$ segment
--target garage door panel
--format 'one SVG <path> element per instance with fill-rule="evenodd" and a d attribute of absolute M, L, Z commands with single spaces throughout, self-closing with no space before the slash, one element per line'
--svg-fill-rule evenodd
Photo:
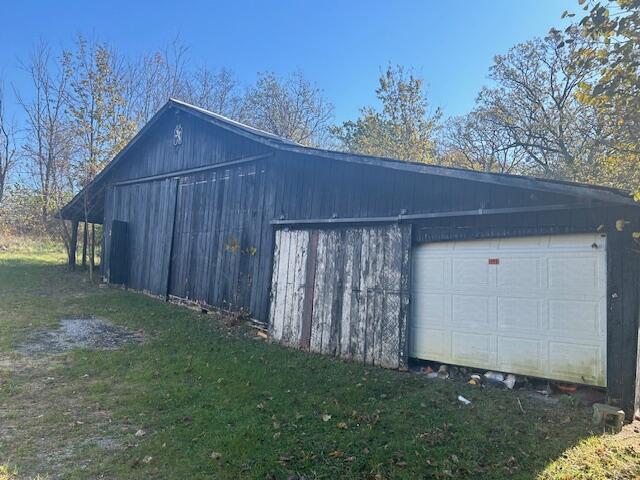
<path fill-rule="evenodd" d="M 499 250 L 529 250 L 532 248 L 539 248 L 544 245 L 547 241 L 547 237 L 517 237 L 513 238 L 502 238 L 497 240 Z"/>
<path fill-rule="evenodd" d="M 595 234 L 530 237 L 428 244 L 416 246 L 413 257 L 412 318 L 414 336 L 410 343 L 410 355 L 420 358 L 541 377 L 606 386 L 606 238 Z"/>
<path fill-rule="evenodd" d="M 414 352 L 418 355 L 429 355 L 441 362 L 451 362 L 451 332 L 443 329 L 413 328 L 411 331 L 410 346 L 410 350 Z"/>
<path fill-rule="evenodd" d="M 453 285 L 460 286 L 470 285 L 476 287 L 489 285 L 489 270 L 486 258 L 482 257 L 474 258 L 465 258 L 453 257 Z"/>
<path fill-rule="evenodd" d="M 464 332 L 452 331 L 451 342 L 452 358 L 454 363 L 474 365 L 483 365 L 491 362 L 491 347 L 492 339 L 491 335 L 485 334 Z"/>
<path fill-rule="evenodd" d="M 533 375 L 545 369 L 544 353 L 545 348 L 542 340 L 523 337 L 499 336 L 497 342 L 497 360 L 498 370 L 510 372 L 515 371 L 523 373 L 528 372 Z"/>
<path fill-rule="evenodd" d="M 497 285 L 501 287 L 529 289 L 536 289 L 541 287 L 540 264 L 540 260 L 536 258 L 518 257 L 509 257 L 505 258 L 500 258 L 500 268 L 495 269 L 497 276 Z"/>
<path fill-rule="evenodd" d="M 560 289 L 566 292 L 574 292 L 580 294 L 586 294 L 597 290 L 599 286 L 598 271 L 598 263 L 597 258 L 578 256 L 549 257 L 548 261 L 549 287 L 553 289 Z"/>
<path fill-rule="evenodd" d="M 595 301 L 565 300 L 549 300 L 549 325 L 551 333 L 566 336 L 576 336 L 597 337 L 602 331 L 599 311 L 601 303 Z"/>
<path fill-rule="evenodd" d="M 499 330 L 509 330 L 526 331 L 534 333 L 539 332 L 544 328 L 543 321 L 541 314 L 541 304 L 540 300 L 535 298 L 499 297 L 498 302 L 497 320 Z"/>
<path fill-rule="evenodd" d="M 443 249 L 449 250 L 453 250 L 457 253 L 463 252 L 468 252 L 479 251 L 483 252 L 489 249 L 495 248 L 499 244 L 499 240 L 493 239 L 479 239 L 471 242 L 442 242 L 441 246 L 442 245 L 447 245 L 449 246 Z"/>
<path fill-rule="evenodd" d="M 594 250 L 594 244 L 597 249 L 604 250 L 606 242 L 606 236 L 596 233 L 592 234 L 560 235 L 555 235 L 544 237 L 539 237 L 546 239 L 546 244 L 550 250 L 568 250 L 574 252 L 590 252 Z"/>
<path fill-rule="evenodd" d="M 421 284 L 431 286 L 443 286 L 447 283 L 446 272 L 449 262 L 444 258 L 428 258 L 424 253 L 416 263 L 415 276 L 422 279 Z"/>
<path fill-rule="evenodd" d="M 451 321 L 450 309 L 451 301 L 451 295 L 438 293 L 433 293 L 431 294 L 419 292 L 414 295 L 413 300 L 415 304 L 415 308 L 420 310 L 430 312 L 430 323 L 433 325 L 441 325 L 445 326 L 450 325 Z"/>
<path fill-rule="evenodd" d="M 453 295 L 452 302 L 452 323 L 455 327 L 484 328 L 488 327 L 490 323 L 490 298 L 481 296 L 457 294 L 459 295 Z"/>
<path fill-rule="evenodd" d="M 603 350 L 598 346 L 551 341 L 549 345 L 549 356 L 550 372 L 552 376 L 574 382 L 583 383 L 602 384 L 604 381 L 604 368 L 605 364 L 603 356 Z"/>

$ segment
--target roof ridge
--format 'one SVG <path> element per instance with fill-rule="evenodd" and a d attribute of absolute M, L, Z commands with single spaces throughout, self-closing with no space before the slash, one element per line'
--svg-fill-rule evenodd
<path fill-rule="evenodd" d="M 280 141 L 287 144 L 302 146 L 302 144 L 286 138 L 246 124 L 223 115 L 189 103 L 172 97 L 170 97 L 169 102 L 198 111 L 204 114 L 212 117 L 218 120 L 226 122 L 255 134 L 267 137 L 267 138 Z"/>

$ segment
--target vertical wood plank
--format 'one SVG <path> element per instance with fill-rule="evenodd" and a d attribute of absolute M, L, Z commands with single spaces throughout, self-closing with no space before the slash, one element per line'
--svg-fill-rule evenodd
<path fill-rule="evenodd" d="M 274 298 L 273 303 L 275 307 L 274 310 L 272 330 L 272 335 L 275 340 L 282 341 L 284 328 L 284 314 L 286 307 L 287 276 L 288 270 L 288 260 L 290 237 L 290 232 L 287 230 L 278 231 L 279 237 L 276 243 L 278 251 L 278 257 L 277 270 L 274 266 L 274 275 L 276 279 L 274 287 Z"/>
<path fill-rule="evenodd" d="M 353 253 L 351 283 L 352 281 L 351 294 L 350 316 L 349 323 L 349 357 L 355 360 L 362 360 L 362 355 L 357 355 L 361 348 L 360 341 L 361 337 L 359 333 L 361 317 L 361 302 L 362 298 L 361 283 L 361 271 L 362 265 L 361 261 L 363 245 L 363 230 L 358 228 L 353 230 L 353 242 L 352 249 Z"/>
<path fill-rule="evenodd" d="M 401 246 L 402 258 L 400 292 L 399 333 L 399 361 L 398 368 L 404 370 L 408 368 L 408 358 L 409 344 L 408 340 L 409 322 L 411 319 L 411 299 L 410 295 L 411 289 L 411 277 L 412 273 L 411 269 L 412 240 L 412 225 L 401 225 L 401 230 L 402 242 Z"/>
<path fill-rule="evenodd" d="M 397 368 L 399 363 L 399 335 L 400 299 L 402 256 L 402 245 L 400 229 L 394 225 L 386 228 L 384 252 L 384 264 L 382 273 L 383 297 L 383 313 L 381 321 L 380 356 L 379 365 L 388 368 Z"/>
<path fill-rule="evenodd" d="M 286 289 L 283 314 L 283 325 L 282 342 L 287 345 L 291 343 L 292 323 L 293 308 L 296 303 L 295 293 L 295 279 L 298 250 L 298 240 L 299 238 L 298 231 L 292 230 L 288 232 L 289 241 L 286 262 Z"/>
<path fill-rule="evenodd" d="M 322 310 L 323 314 L 321 318 L 322 328 L 322 341 L 321 352 L 325 354 L 330 354 L 332 346 L 331 340 L 333 329 L 334 298 L 337 289 L 336 280 L 336 271 L 338 267 L 336 263 L 337 245 L 337 236 L 334 230 L 326 230 L 327 246 L 325 256 L 325 285 L 324 294 L 322 299 Z"/>
<path fill-rule="evenodd" d="M 322 230 L 318 232 L 318 243 L 316 261 L 316 270 L 314 286 L 313 308 L 311 326 L 310 351 L 319 352 L 322 350 L 322 343 L 323 325 L 322 321 L 324 314 L 324 302 L 326 282 L 326 264 L 327 236 L 325 231 Z"/>
<path fill-rule="evenodd" d="M 355 342 L 354 359 L 357 361 L 366 362 L 367 340 L 368 295 L 368 288 L 370 261 L 370 250 L 372 250 L 372 240 L 369 228 L 362 228 L 362 243 L 360 253 L 360 267 L 358 313 L 358 320 L 354 336 L 352 333 L 352 346 Z"/>
<path fill-rule="evenodd" d="M 296 256 L 296 267 L 294 289 L 295 294 L 294 297 L 295 301 L 293 306 L 291 330 L 291 337 L 290 344 L 297 347 L 300 343 L 300 338 L 302 327 L 302 322 L 306 289 L 305 286 L 307 274 L 306 274 L 309 240 L 309 231 L 303 230 L 298 232 L 298 252 Z"/>
<path fill-rule="evenodd" d="M 340 326 L 340 338 L 338 355 L 346 359 L 351 358 L 351 332 L 352 298 L 357 293 L 353 291 L 353 273 L 354 253 L 355 245 L 354 247 L 355 238 L 354 229 L 349 229 L 345 230 L 343 246 L 344 251 L 343 282 L 342 295 L 340 301 L 341 305 Z"/>

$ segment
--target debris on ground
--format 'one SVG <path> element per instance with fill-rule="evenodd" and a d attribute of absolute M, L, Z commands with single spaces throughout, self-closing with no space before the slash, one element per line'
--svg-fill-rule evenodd
<path fill-rule="evenodd" d="M 553 385 L 555 388 L 561 392 L 566 393 L 574 393 L 578 390 L 577 389 L 576 385 L 554 382 Z"/>
<path fill-rule="evenodd" d="M 508 374 L 503 381 L 503 382 L 507 387 L 509 389 L 513 389 L 517 380 L 516 376 L 512 374 Z"/>
<path fill-rule="evenodd" d="M 590 407 L 595 403 L 606 403 L 606 395 L 603 389 L 586 385 L 581 385 L 556 382 L 545 379 L 524 376 L 501 372 L 487 371 L 480 369 L 450 365 L 432 361 L 417 360 L 413 359 L 409 370 L 431 379 L 436 379 L 456 381 L 481 388 L 496 388 L 522 391 L 527 392 L 529 397 L 552 404 L 556 403 L 563 398 L 570 397 L 582 406 Z"/>
<path fill-rule="evenodd" d="M 459 401 L 465 405 L 470 405 L 472 402 L 463 396 L 461 395 L 460 395 L 457 397 L 458 401 Z"/>
<path fill-rule="evenodd" d="M 483 375 L 486 379 L 498 382 L 503 382 L 504 380 L 504 374 L 498 372 L 488 371 Z"/>
<path fill-rule="evenodd" d="M 102 349 L 106 350 L 119 348 L 127 344 L 143 342 L 143 336 L 141 332 L 133 332 L 123 327 L 115 325 L 107 320 L 95 317 L 86 318 L 70 318 L 60 320 L 58 328 L 53 330 L 42 330 L 34 332 L 27 341 L 16 346 L 18 352 L 29 354 L 58 354 L 76 348 Z"/>
<path fill-rule="evenodd" d="M 444 364 L 442 364 L 439 369 L 437 373 L 437 376 L 442 379 L 446 379 L 449 378 L 449 373 L 447 370 L 447 366 Z"/>

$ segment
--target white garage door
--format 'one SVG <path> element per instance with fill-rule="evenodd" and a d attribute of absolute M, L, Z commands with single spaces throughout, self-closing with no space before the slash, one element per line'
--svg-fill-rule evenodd
<path fill-rule="evenodd" d="M 418 245 L 413 251 L 412 314 L 410 337 L 410 353 L 412 357 L 448 363 L 587 384 L 606 386 L 606 238 L 597 234 L 579 234 L 434 243 Z"/>

